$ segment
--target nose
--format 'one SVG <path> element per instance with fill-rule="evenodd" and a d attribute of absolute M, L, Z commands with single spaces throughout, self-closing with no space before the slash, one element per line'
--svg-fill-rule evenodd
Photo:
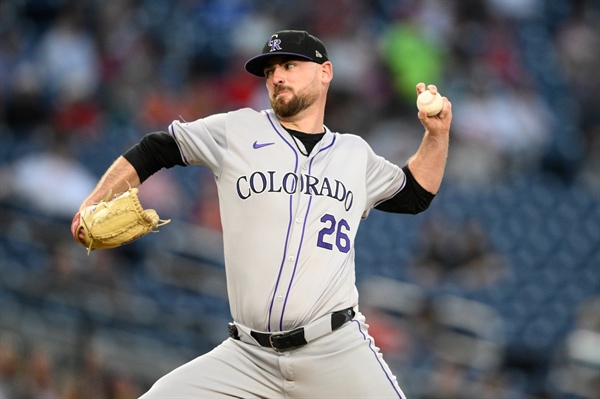
<path fill-rule="evenodd" d="M 284 81 L 284 75 L 281 67 L 277 66 L 276 66 L 273 71 L 272 74 L 272 78 L 273 82 L 275 85 L 279 85 L 283 83 Z"/>

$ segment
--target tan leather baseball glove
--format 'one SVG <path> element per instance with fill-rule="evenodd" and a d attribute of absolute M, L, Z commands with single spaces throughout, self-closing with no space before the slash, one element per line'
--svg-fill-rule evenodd
<path fill-rule="evenodd" d="M 91 205 L 80 211 L 73 220 L 72 229 L 75 239 L 88 249 L 88 255 L 92 250 L 114 248 L 134 241 L 152 232 L 158 232 L 155 229 L 170 222 L 170 220 L 161 220 L 155 210 L 151 209 L 144 210 L 138 198 L 138 188 L 130 188 L 130 189 L 111 200 L 106 199 L 97 204 Z M 81 228 L 85 234 L 85 241 L 80 241 L 78 233 Z"/>

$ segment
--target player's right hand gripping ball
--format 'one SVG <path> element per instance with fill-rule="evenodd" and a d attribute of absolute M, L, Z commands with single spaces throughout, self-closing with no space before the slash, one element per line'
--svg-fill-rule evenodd
<path fill-rule="evenodd" d="M 434 95 L 427 89 L 417 96 L 417 108 L 420 110 L 425 110 L 430 118 L 431 117 L 436 115 L 441 112 L 444 104 L 442 96 L 438 92 Z"/>
<path fill-rule="evenodd" d="M 91 205 L 82 210 L 75 216 L 72 227 L 74 238 L 88 249 L 88 254 L 95 249 L 105 249 L 117 247 L 134 241 L 152 232 L 156 232 L 156 228 L 167 224 L 171 220 L 161 220 L 155 210 L 151 209 L 144 210 L 139 200 L 137 188 L 132 188 L 109 201 L 104 200 L 97 204 Z M 78 238 L 80 229 L 84 230 L 85 238 L 83 242 Z"/>

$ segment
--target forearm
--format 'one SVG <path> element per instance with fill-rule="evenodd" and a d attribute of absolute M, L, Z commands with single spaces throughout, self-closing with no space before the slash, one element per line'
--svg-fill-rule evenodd
<path fill-rule="evenodd" d="M 425 109 L 421 109 L 417 116 L 425 128 L 425 133 L 420 146 L 414 156 L 409 159 L 408 166 L 417 182 L 426 190 L 432 194 L 436 194 L 440 188 L 444 173 L 448 154 L 450 128 L 452 119 L 452 105 L 446 97 L 442 97 L 444 103 L 441 111 L 436 115 L 429 117 Z M 417 96 L 427 89 L 433 94 L 437 94 L 437 87 L 434 85 L 425 86 L 422 82 L 416 85 Z"/>
<path fill-rule="evenodd" d="M 80 209 L 81 210 L 90 205 L 99 202 L 105 198 L 109 192 L 113 195 L 125 192 L 130 186 L 135 187 L 140 184 L 140 180 L 136 171 L 132 164 L 121 155 L 108 169 L 102 177 L 93 191 L 81 204 Z"/>
<path fill-rule="evenodd" d="M 426 131 L 421 144 L 414 156 L 409 159 L 408 166 L 414 177 L 422 187 L 432 194 L 436 194 L 440 188 L 444 173 L 448 154 L 449 140 L 449 132 L 434 135 Z"/>

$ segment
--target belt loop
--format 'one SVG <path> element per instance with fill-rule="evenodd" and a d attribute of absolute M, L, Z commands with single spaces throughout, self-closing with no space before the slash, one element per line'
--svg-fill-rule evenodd
<path fill-rule="evenodd" d="M 228 323 L 228 333 L 230 337 L 236 340 L 240 340 L 239 333 L 236 325 L 232 322 L 229 322 L 231 323 Z"/>
<path fill-rule="evenodd" d="M 334 331 L 340 327 L 345 323 L 353 319 L 355 315 L 353 308 L 349 308 L 344 310 L 333 313 L 331 317 L 331 330 Z"/>

